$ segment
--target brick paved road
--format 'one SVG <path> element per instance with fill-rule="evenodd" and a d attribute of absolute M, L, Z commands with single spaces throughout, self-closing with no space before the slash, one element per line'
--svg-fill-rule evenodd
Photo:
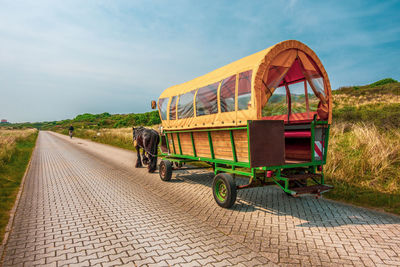
<path fill-rule="evenodd" d="M 190 266 L 259 265 L 341 265 L 400 265 L 400 218 L 310 197 L 290 198 L 274 187 L 259 188 L 239 191 L 237 203 L 232 210 L 221 209 L 214 202 L 210 188 L 213 174 L 205 171 L 176 171 L 171 182 L 162 182 L 157 174 L 147 174 L 146 170 L 132 168 L 135 157 L 131 152 L 79 139 L 70 140 L 66 137 L 41 131 L 17 212 L 4 257 L 4 266 L 27 265 L 80 266 L 97 265 L 108 266 L 125 264 L 136 266 L 155 264 L 159 266 L 178 265 Z"/>

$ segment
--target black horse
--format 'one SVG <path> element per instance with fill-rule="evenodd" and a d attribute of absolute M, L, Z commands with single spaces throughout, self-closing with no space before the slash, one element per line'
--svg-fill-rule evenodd
<path fill-rule="evenodd" d="M 141 127 L 133 128 L 133 140 L 135 144 L 135 147 L 137 151 L 137 155 L 136 168 L 142 167 L 142 161 L 144 165 L 148 165 L 148 172 L 152 173 L 156 170 L 157 166 L 157 152 L 158 146 L 160 139 L 159 135 L 157 131 L 140 126 Z M 140 153 L 140 148 L 142 148 L 142 159 Z"/>

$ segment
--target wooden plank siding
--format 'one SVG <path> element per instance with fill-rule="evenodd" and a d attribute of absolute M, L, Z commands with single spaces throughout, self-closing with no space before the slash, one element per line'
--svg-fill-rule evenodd
<path fill-rule="evenodd" d="M 193 136 L 195 145 L 196 152 L 198 157 L 206 157 L 211 158 L 211 154 L 209 145 L 208 136 L 207 132 L 193 132 Z"/>
<path fill-rule="evenodd" d="M 190 133 L 179 133 L 180 142 L 181 142 L 182 153 L 183 155 L 187 155 L 194 156 L 193 148 L 191 140 Z"/>
<path fill-rule="evenodd" d="M 247 130 L 234 130 L 233 133 L 235 143 L 235 147 L 237 156 L 237 160 L 241 162 L 249 162 L 248 149 Z"/>
<path fill-rule="evenodd" d="M 213 145 L 215 159 L 234 160 L 229 131 L 211 131 L 211 137 Z M 248 153 L 247 130 L 233 130 L 233 134 L 235 145 L 237 160 L 241 162 L 249 162 Z M 193 136 L 197 157 L 203 157 L 212 158 L 209 144 L 208 133 L 206 132 L 193 132 Z M 194 153 L 191 138 L 189 132 L 179 133 L 182 152 L 183 155 L 194 156 Z M 173 153 L 173 143 L 175 147 L 176 154 L 179 156 L 180 152 L 176 133 L 169 133 L 168 136 L 170 152 Z"/>
<path fill-rule="evenodd" d="M 215 132 L 211 132 L 211 136 L 214 150 L 215 157 L 216 159 L 220 159 L 233 160 L 232 148 L 231 144 L 229 131 L 213 131 Z"/>

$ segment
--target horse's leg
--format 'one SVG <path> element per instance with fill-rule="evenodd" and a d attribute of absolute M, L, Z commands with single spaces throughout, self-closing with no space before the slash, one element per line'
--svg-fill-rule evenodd
<path fill-rule="evenodd" d="M 152 135 L 151 137 L 151 141 L 149 142 L 149 146 L 148 148 L 150 152 L 151 150 L 152 155 L 150 155 L 150 163 L 148 167 L 148 172 L 152 173 L 153 172 L 157 169 L 157 155 L 159 139 L 158 133 L 157 135 Z"/>
<path fill-rule="evenodd" d="M 142 162 L 144 165 L 148 165 L 149 161 L 148 157 L 145 153 L 145 151 L 143 148 L 142 153 Z"/>
<path fill-rule="evenodd" d="M 138 145 L 135 147 L 137 151 L 137 159 L 135 167 L 137 168 L 142 167 L 142 163 L 140 153 L 140 148 Z"/>
<path fill-rule="evenodd" d="M 157 167 L 157 154 L 155 157 L 151 156 L 150 157 L 150 163 L 148 167 L 148 172 L 152 173 L 156 171 Z"/>
<path fill-rule="evenodd" d="M 143 137 L 143 147 L 147 150 L 145 151 L 150 151 L 150 154 L 152 150 L 151 147 L 151 136 L 148 135 L 148 134 Z M 147 161 L 147 167 L 149 172 L 150 172 L 152 160 L 153 156 L 149 154 L 148 153 L 146 157 Z"/>

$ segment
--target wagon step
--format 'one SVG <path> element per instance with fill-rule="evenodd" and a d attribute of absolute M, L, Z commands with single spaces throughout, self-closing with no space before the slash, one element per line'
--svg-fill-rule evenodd
<path fill-rule="evenodd" d="M 289 179 L 290 181 L 301 180 L 305 180 L 310 178 L 319 179 L 323 176 L 320 174 L 292 174 L 290 175 L 284 175 L 284 177 Z"/>
<path fill-rule="evenodd" d="M 332 189 L 333 188 L 332 186 L 324 185 L 311 185 L 313 186 L 299 187 L 295 188 L 291 188 L 290 190 L 295 192 L 294 196 L 302 194 L 315 194 L 319 196 L 319 195 Z"/>

